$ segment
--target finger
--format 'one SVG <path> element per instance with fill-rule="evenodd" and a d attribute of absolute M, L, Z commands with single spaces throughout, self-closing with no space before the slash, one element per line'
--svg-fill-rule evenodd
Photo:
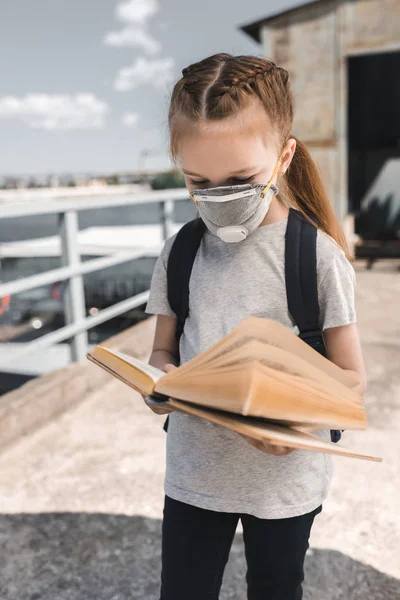
<path fill-rule="evenodd" d="M 292 449 L 282 445 L 278 445 L 272 444 L 266 441 L 264 441 L 265 449 L 266 447 L 267 451 L 277 456 L 286 455 L 292 452 L 294 450 Z"/>
<path fill-rule="evenodd" d="M 275 452 L 281 447 L 274 444 L 273 444 L 267 440 L 262 440 L 262 443 L 265 448 L 271 452 L 275 453 Z"/>
<path fill-rule="evenodd" d="M 252 438 L 244 434 L 240 433 L 239 434 L 240 436 L 244 438 L 247 442 L 253 444 L 255 442 L 254 438 Z"/>
<path fill-rule="evenodd" d="M 247 436 L 243 434 L 238 434 L 245 438 L 247 442 L 255 448 L 265 453 L 274 455 L 278 456 L 285 455 L 291 453 L 293 449 L 283 446 L 279 446 L 272 444 L 266 440 L 257 440 L 251 437 Z"/>
<path fill-rule="evenodd" d="M 241 434 L 247 441 L 250 444 L 257 449 L 262 451 L 266 453 L 275 454 L 276 454 L 276 448 L 278 447 L 270 443 L 266 440 L 258 440 L 254 438 Z"/>
<path fill-rule="evenodd" d="M 174 365 L 170 363 L 168 363 L 163 367 L 163 371 L 166 373 L 168 373 L 178 368 Z"/>
<path fill-rule="evenodd" d="M 262 441 L 257 440 L 251 437 L 247 436 L 243 434 L 240 434 L 248 443 L 257 449 L 262 450 L 263 450 L 263 445 Z"/>
<path fill-rule="evenodd" d="M 277 450 L 277 455 L 282 456 L 290 454 L 294 449 L 283 446 L 279 446 Z"/>
<path fill-rule="evenodd" d="M 266 440 L 255 440 L 253 444 L 256 448 L 265 453 L 272 454 L 277 454 L 276 446 L 270 443 Z"/>
<path fill-rule="evenodd" d="M 173 409 L 164 408 L 150 407 L 153 411 L 156 414 L 161 415 L 168 414 L 174 411 L 173 410 Z"/>

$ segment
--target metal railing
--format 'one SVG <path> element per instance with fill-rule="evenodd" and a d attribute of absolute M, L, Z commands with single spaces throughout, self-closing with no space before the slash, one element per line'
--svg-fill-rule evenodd
<path fill-rule="evenodd" d="M 72 361 L 84 361 L 88 347 L 87 330 L 137 307 L 145 303 L 148 298 L 149 290 L 114 304 L 100 311 L 96 315 L 86 316 L 83 279 L 83 275 L 150 255 L 148 249 L 132 251 L 119 251 L 107 256 L 81 262 L 78 241 L 78 212 L 89 210 L 122 206 L 159 203 L 161 228 L 164 241 L 172 234 L 173 216 L 173 206 L 175 201 L 189 198 L 186 188 L 133 194 L 115 194 L 107 196 L 89 197 L 60 197 L 55 200 L 28 201 L 0 203 L 0 224 L 4 219 L 44 214 L 57 214 L 59 231 L 61 242 L 61 267 L 35 275 L 0 284 L 0 298 L 42 286 L 62 281 L 66 282 L 63 299 L 66 325 L 31 342 L 25 344 L 23 348 L 14 350 L 0 363 L 0 367 L 7 363 L 14 362 L 25 356 L 69 339 Z"/>

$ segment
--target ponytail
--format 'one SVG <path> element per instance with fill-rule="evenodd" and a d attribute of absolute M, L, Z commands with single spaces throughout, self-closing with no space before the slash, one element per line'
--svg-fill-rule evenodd
<path fill-rule="evenodd" d="M 274 129 L 281 146 L 289 139 L 293 121 L 293 101 L 288 72 L 270 60 L 253 56 L 234 56 L 224 53 L 210 56 L 182 70 L 183 77 L 174 85 L 169 112 L 169 125 L 171 137 L 171 155 L 174 160 L 179 154 L 179 140 L 188 130 L 188 126 L 235 117 L 252 104 L 257 107 L 260 101 Z M 304 144 L 297 140 L 297 147 L 287 174 L 280 178 L 281 200 L 301 211 L 307 219 L 333 238 L 349 258 L 350 255 L 345 237 L 328 199 L 319 172 Z"/>
<path fill-rule="evenodd" d="M 292 139 L 296 139 L 296 149 L 291 163 L 285 176 L 286 192 L 292 205 L 300 211 L 306 218 L 314 223 L 320 229 L 332 237 L 343 250 L 349 260 L 351 257 L 345 236 L 327 196 L 319 171 L 304 143 L 295 138 Z"/>

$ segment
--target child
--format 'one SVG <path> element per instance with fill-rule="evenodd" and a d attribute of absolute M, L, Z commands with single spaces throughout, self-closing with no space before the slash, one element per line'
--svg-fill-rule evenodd
<path fill-rule="evenodd" d="M 151 364 L 167 372 L 213 345 L 249 315 L 273 319 L 296 332 L 288 311 L 285 284 L 284 248 L 289 206 L 297 209 L 318 225 L 317 270 L 320 318 L 329 359 L 358 376 L 360 394 L 365 390 L 366 380 L 354 309 L 355 272 L 346 256 L 346 245 L 314 164 L 304 145 L 292 136 L 293 102 L 286 71 L 267 59 L 218 53 L 186 68 L 173 90 L 169 116 L 172 156 L 183 170 L 185 180 L 207 229 L 197 253 L 190 281 L 190 310 L 178 348 L 175 339 L 176 318 L 168 303 L 166 269 L 173 238 L 167 241 L 155 268 L 147 312 L 158 316 Z M 332 477 L 331 457 L 322 453 L 277 448 L 247 439 L 238 434 L 195 417 L 173 412 L 169 418 L 162 548 L 161 600 L 217 600 L 238 520 L 242 521 L 247 567 L 247 584 L 249 600 L 297 600 L 302 598 L 303 565 L 313 519 L 322 509 Z M 319 430 L 316 435 L 329 440 L 329 430 Z M 226 202 L 227 194 L 234 193 L 235 199 Z M 160 415 L 166 410 L 154 409 Z M 243 189 L 251 191 L 243 197 Z"/>

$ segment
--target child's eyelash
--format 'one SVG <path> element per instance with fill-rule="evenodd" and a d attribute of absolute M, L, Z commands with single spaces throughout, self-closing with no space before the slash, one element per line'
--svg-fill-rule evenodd
<path fill-rule="evenodd" d="M 238 182 L 239 184 L 242 183 L 248 183 L 252 181 L 253 180 L 255 176 L 252 176 L 244 179 L 238 178 L 232 178 L 231 182 L 232 181 Z M 195 181 L 191 179 L 189 181 L 190 185 L 197 186 L 205 185 L 209 182 L 205 181 Z"/>

